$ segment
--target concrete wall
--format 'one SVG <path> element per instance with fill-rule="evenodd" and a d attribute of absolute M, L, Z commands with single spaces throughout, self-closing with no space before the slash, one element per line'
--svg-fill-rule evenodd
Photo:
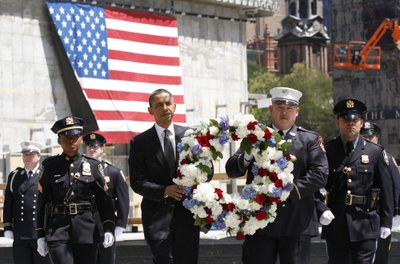
<path fill-rule="evenodd" d="M 388 152 L 392 154 L 398 159 L 400 158 L 400 137 L 399 133 L 400 123 L 400 84 L 399 80 L 400 72 L 400 51 L 392 44 L 392 40 L 389 32 L 378 45 L 382 46 L 382 69 L 378 71 L 370 70 L 356 71 L 335 69 L 333 72 L 334 86 L 334 98 L 336 102 L 340 97 L 350 96 L 354 96 L 366 103 L 368 110 L 367 119 L 375 122 L 381 127 L 382 131 L 380 139 L 380 143 L 385 146 Z M 399 16 L 400 5 L 399 1 L 359 0 L 349 1 L 345 0 L 332 1 L 332 22 L 333 28 L 332 39 L 332 43 L 346 43 L 351 40 L 367 40 L 374 30 L 385 17 L 392 18 Z"/>

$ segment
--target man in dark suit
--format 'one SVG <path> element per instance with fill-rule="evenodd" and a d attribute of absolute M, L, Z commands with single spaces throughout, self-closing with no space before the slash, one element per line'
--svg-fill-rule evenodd
<path fill-rule="evenodd" d="M 15 264 L 40 264 L 51 263 L 48 256 L 44 257 L 40 256 L 37 250 L 36 218 L 37 210 L 38 191 L 37 187 L 39 176 L 41 170 L 40 165 L 40 152 L 42 146 L 38 143 L 30 141 L 21 142 L 22 159 L 24 164 L 24 168 L 19 167 L 10 173 L 7 180 L 7 186 L 5 192 L 5 196 L 3 213 L 4 225 L 4 236 L 10 239 L 14 239 L 13 244 L 13 259 Z"/>
<path fill-rule="evenodd" d="M 276 220 L 263 229 L 258 231 L 252 236 L 246 236 L 243 246 L 242 259 L 244 264 L 275 264 L 279 255 L 280 264 L 301 263 L 301 257 L 310 253 L 301 251 L 300 244 L 310 243 L 310 236 L 317 232 L 314 225 L 309 223 L 316 220 L 314 197 L 314 192 L 325 186 L 328 172 L 328 166 L 326 156 L 320 145 L 318 133 L 294 125 L 299 111 L 299 99 L 303 94 L 295 89 L 284 87 L 276 87 L 271 90 L 272 104 L 269 109 L 272 119 L 272 128 L 283 136 L 285 140 L 293 142 L 288 152 L 296 156 L 293 173 L 294 179 L 293 188 L 287 201 L 278 206 Z M 239 149 L 226 163 L 226 171 L 229 177 L 238 177 L 243 175 L 247 172 L 247 183 L 251 183 L 254 177 L 251 168 L 255 158 Z"/>
<path fill-rule="evenodd" d="M 83 140 L 86 146 L 85 149 L 85 154 L 101 162 L 104 170 L 104 177 L 107 188 L 107 192 L 113 200 L 114 209 L 116 213 L 116 225 L 114 234 L 116 240 L 121 236 L 126 226 L 129 212 L 129 193 L 128 186 L 125 181 L 125 177 L 122 170 L 112 165 L 103 158 L 104 154 L 104 145 L 106 144 L 106 140 L 100 133 L 91 133 L 84 136 Z M 103 244 L 99 244 L 99 249 L 98 253 L 97 264 L 114 264 L 116 259 L 116 242 L 111 247 L 105 248 Z M 104 236 L 104 231 L 101 224 L 99 227 L 101 235 Z"/>
<path fill-rule="evenodd" d="M 199 231 L 199 227 L 194 226 L 194 219 L 190 211 L 184 208 L 180 202 L 184 191 L 183 187 L 175 184 L 172 181 L 176 174 L 178 156 L 176 150 L 176 145 L 182 138 L 187 128 L 173 124 L 173 118 L 176 107 L 173 97 L 169 91 L 163 89 L 159 89 L 150 94 L 148 112 L 155 118 L 155 125 L 132 139 L 130 145 L 129 167 L 130 171 L 130 183 L 133 190 L 144 197 L 141 204 L 142 214 L 142 220 L 146 242 L 150 247 L 153 257 L 153 263 L 160 264 L 198 264 Z"/>
<path fill-rule="evenodd" d="M 323 224 L 322 237 L 326 239 L 329 260 L 330 264 L 355 263 L 372 263 L 376 248 L 377 238 L 387 238 L 391 232 L 393 208 L 393 201 L 392 182 L 389 170 L 389 159 L 382 146 L 363 139 L 360 135 L 360 130 L 363 125 L 363 117 L 366 110 L 365 104 L 354 98 L 348 98 L 338 102 L 333 109 L 337 117 L 336 122 L 340 136 L 326 143 L 325 147 L 329 165 L 329 175 L 327 184 L 325 188 L 328 192 L 327 199 L 327 206 L 319 202 L 318 209 L 321 224 Z"/>
<path fill-rule="evenodd" d="M 400 200 L 400 176 L 397 163 L 393 156 L 387 152 L 389 159 L 389 165 L 392 183 L 393 189 L 393 212 L 394 218 L 399 218 L 400 216 L 399 204 Z M 377 249 L 374 260 L 374 264 L 387 264 L 389 261 L 389 255 L 391 244 L 391 234 L 386 239 L 380 238 L 379 237 Z M 369 122 L 365 122 L 360 132 L 364 139 L 367 139 L 376 144 L 378 144 L 380 134 L 381 130 L 379 126 L 375 123 Z"/>
<path fill-rule="evenodd" d="M 38 252 L 43 256 L 49 252 L 54 264 L 96 264 L 97 244 L 101 241 L 95 219 L 96 214 L 99 214 L 103 225 L 104 235 L 103 243 L 104 247 L 110 247 L 114 242 L 114 236 L 115 216 L 112 201 L 105 189 L 103 167 L 97 160 L 80 154 L 79 150 L 83 140 L 83 133 L 84 120 L 78 117 L 70 116 L 56 121 L 51 130 L 58 135 L 58 142 L 62 148 L 62 154 L 50 157 L 43 161 L 43 167 L 38 187 L 41 194 L 38 206 L 38 221 L 37 225 L 38 239 Z"/>

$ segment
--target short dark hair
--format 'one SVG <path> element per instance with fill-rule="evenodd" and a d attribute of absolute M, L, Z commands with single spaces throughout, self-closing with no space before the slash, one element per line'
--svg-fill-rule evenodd
<path fill-rule="evenodd" d="M 149 101 L 149 106 L 151 107 L 154 100 L 154 97 L 159 94 L 165 93 L 169 94 L 170 97 L 172 97 L 172 95 L 168 90 L 164 89 L 158 89 L 154 91 L 150 94 Z"/>

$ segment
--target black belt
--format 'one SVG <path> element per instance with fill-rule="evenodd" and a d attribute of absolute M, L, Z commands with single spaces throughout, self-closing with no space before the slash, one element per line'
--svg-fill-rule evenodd
<path fill-rule="evenodd" d="M 367 205 L 368 203 L 368 196 L 362 196 L 350 194 L 346 194 L 345 199 L 345 204 L 348 205 Z"/>
<path fill-rule="evenodd" d="M 52 208 L 52 213 L 55 214 L 75 215 L 81 213 L 88 212 L 92 212 L 96 211 L 96 208 L 90 203 L 70 203 L 66 205 L 53 205 Z"/>

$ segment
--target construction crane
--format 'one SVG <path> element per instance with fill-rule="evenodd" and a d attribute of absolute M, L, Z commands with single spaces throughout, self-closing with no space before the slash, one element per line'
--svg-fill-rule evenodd
<path fill-rule="evenodd" d="M 351 41 L 347 44 L 334 44 L 334 68 L 358 70 L 368 69 L 373 70 L 380 70 L 381 66 L 381 47 L 376 46 L 379 41 L 388 30 L 392 31 L 391 37 L 399 50 L 400 48 L 400 27 L 397 19 L 389 19 L 385 18 L 381 23 L 377 29 L 368 41 Z"/>

